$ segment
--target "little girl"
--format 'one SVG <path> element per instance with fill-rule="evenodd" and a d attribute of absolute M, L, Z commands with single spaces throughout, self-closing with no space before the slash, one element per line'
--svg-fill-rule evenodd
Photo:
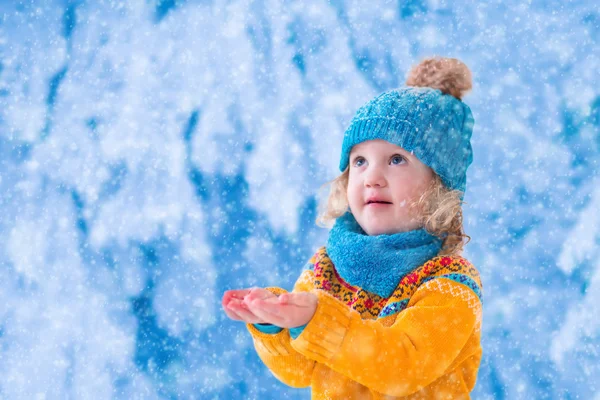
<path fill-rule="evenodd" d="M 311 387 L 313 399 L 468 399 L 474 387 L 481 358 L 482 286 L 477 268 L 459 254 L 469 237 L 463 231 L 461 206 L 466 184 L 466 171 L 472 160 L 471 136 L 474 122 L 470 109 L 460 98 L 471 88 L 471 72 L 458 59 L 434 57 L 423 61 L 411 70 L 405 87 L 380 94 L 359 109 L 344 134 L 339 168 L 342 174 L 334 180 L 326 208 L 318 220 L 321 224 L 334 222 L 326 244 L 310 257 L 291 292 L 275 287 L 225 291 L 222 304 L 229 318 L 246 322 L 259 357 L 278 379 L 292 387 Z"/>

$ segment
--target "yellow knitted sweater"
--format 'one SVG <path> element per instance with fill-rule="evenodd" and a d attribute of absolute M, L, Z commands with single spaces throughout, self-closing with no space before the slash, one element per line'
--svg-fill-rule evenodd
<path fill-rule="evenodd" d="M 311 387 L 313 399 L 467 399 L 475 384 L 482 353 L 480 338 L 482 311 L 481 298 L 482 288 L 478 270 L 465 259 L 458 256 L 433 258 L 404 277 L 389 298 L 384 298 L 351 285 L 341 278 L 327 255 L 325 247 L 321 247 L 310 259 L 293 288 L 293 292 L 310 291 L 318 295 L 318 304 L 314 316 L 296 339 L 292 339 L 288 328 L 276 334 L 263 333 L 251 324 L 247 324 L 257 352 L 262 361 L 281 382 L 293 387 Z M 274 294 L 284 293 L 285 289 L 270 287 Z"/>

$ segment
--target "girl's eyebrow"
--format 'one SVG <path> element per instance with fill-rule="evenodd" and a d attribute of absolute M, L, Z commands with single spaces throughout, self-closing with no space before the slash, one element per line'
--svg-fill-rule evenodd
<path fill-rule="evenodd" d="M 404 157 L 409 158 L 411 155 L 411 153 L 403 149 L 399 150 L 395 149 L 389 152 L 389 156 L 393 156 L 395 154 L 399 154 Z M 352 160 L 359 156 L 360 156 L 364 157 L 361 152 L 362 151 L 359 150 L 351 152 L 350 157 Z"/>

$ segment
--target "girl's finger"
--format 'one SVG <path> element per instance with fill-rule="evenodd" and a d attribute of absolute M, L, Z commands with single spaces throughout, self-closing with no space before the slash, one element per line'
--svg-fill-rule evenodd
<path fill-rule="evenodd" d="M 264 320 L 268 323 L 275 325 L 280 325 L 284 320 L 284 316 L 281 314 L 282 312 L 281 308 L 282 306 L 276 303 L 272 303 L 266 300 L 254 300 L 247 305 L 253 313 L 260 318 Z"/>
<path fill-rule="evenodd" d="M 253 289 L 242 289 L 240 290 L 229 290 L 224 293 L 222 300 L 222 304 L 223 308 L 226 308 L 227 306 L 231 301 L 235 299 L 239 301 L 243 300 L 244 296 L 252 290 Z"/>
<path fill-rule="evenodd" d="M 223 299 L 232 299 L 230 298 L 242 299 L 255 288 L 248 288 L 250 289 L 245 289 L 229 290 L 225 291 L 224 294 Z"/>
<path fill-rule="evenodd" d="M 230 303 L 233 298 L 229 295 L 225 294 L 222 299 L 221 303 L 223 308 L 226 309 L 228 304 Z"/>
<path fill-rule="evenodd" d="M 263 319 L 256 315 L 250 310 L 246 309 L 240 301 L 234 299 L 229 303 L 229 307 L 242 318 L 242 320 L 248 323 L 264 323 Z"/>
<path fill-rule="evenodd" d="M 272 314 L 277 316 L 282 317 L 286 315 L 290 309 L 292 305 L 288 304 L 281 304 L 278 299 L 269 299 L 260 302 L 261 308 Z"/>
<path fill-rule="evenodd" d="M 228 317 L 234 320 L 243 321 L 243 318 L 237 313 L 229 306 L 230 301 L 227 301 L 227 303 L 224 302 L 223 304 L 223 308 Z"/>
<path fill-rule="evenodd" d="M 289 293 L 287 298 L 285 300 L 285 304 L 291 305 L 299 307 L 309 307 L 313 305 L 317 300 L 316 295 L 306 292 L 298 292 L 294 293 Z"/>
<path fill-rule="evenodd" d="M 251 290 L 250 291 L 250 292 L 244 296 L 244 300 L 249 301 L 255 300 L 256 299 L 260 299 L 277 298 L 277 295 L 265 289 L 259 288 L 255 288 Z"/>
<path fill-rule="evenodd" d="M 224 310 L 226 314 L 230 319 L 238 321 L 242 321 L 243 319 L 236 313 L 232 309 L 228 307 L 224 307 Z"/>

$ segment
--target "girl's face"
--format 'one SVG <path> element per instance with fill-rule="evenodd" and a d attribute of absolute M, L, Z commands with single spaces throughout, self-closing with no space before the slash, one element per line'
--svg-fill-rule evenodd
<path fill-rule="evenodd" d="M 419 223 L 409 209 L 409 204 L 420 196 L 432 181 L 435 173 L 415 156 L 406 151 L 401 147 L 383 140 L 378 139 L 363 142 L 353 147 L 350 154 L 349 167 L 349 177 L 347 193 L 350 209 L 358 223 L 368 235 L 390 234 L 408 231 L 420 228 Z"/>

